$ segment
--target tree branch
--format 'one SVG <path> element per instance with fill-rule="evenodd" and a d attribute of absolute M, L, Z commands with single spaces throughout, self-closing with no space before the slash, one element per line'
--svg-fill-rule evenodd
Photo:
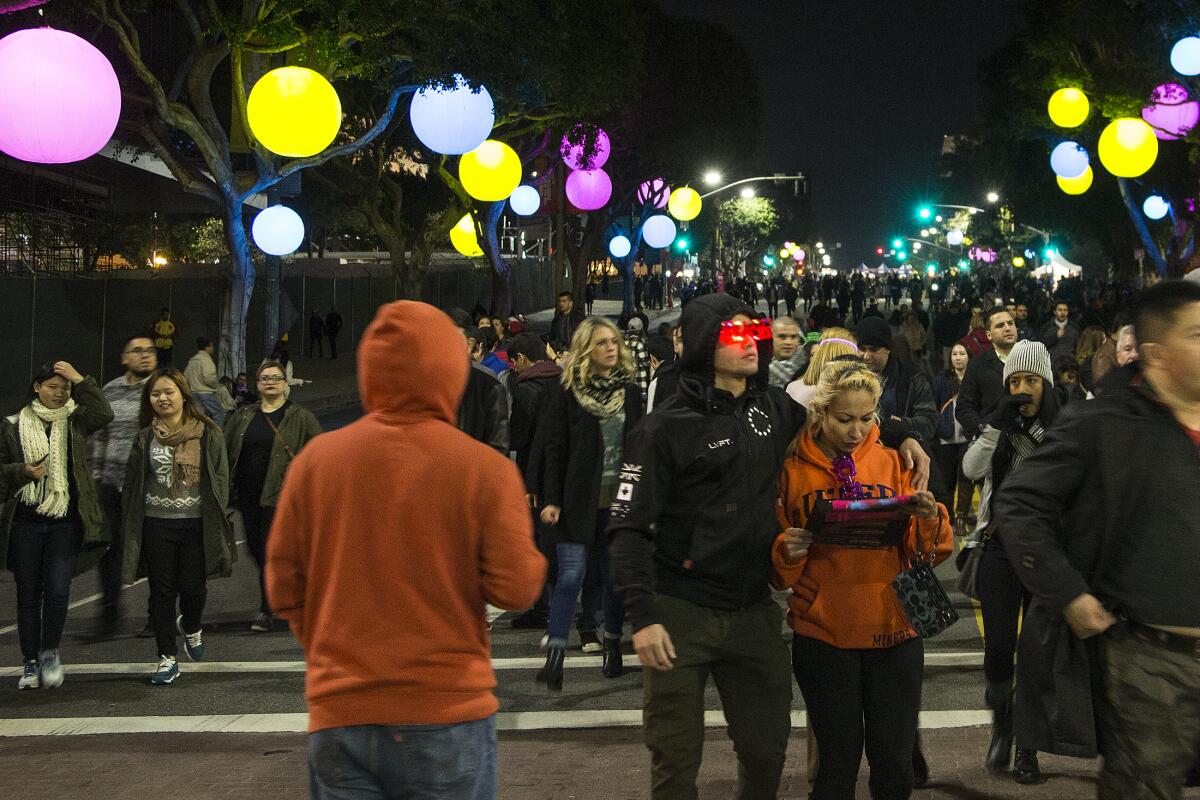
<path fill-rule="evenodd" d="M 191 7 L 187 0 L 175 0 L 175 4 L 185 21 L 195 43 L 202 44 L 204 40 L 203 30 L 198 18 Z"/>
<path fill-rule="evenodd" d="M 248 98 L 245 85 L 243 61 L 243 48 L 235 46 L 231 48 L 230 54 L 231 62 L 231 87 L 234 100 L 234 118 L 233 123 L 239 125 L 248 144 L 254 142 L 254 137 L 249 125 L 247 107 Z"/>
<path fill-rule="evenodd" d="M 139 133 L 150 146 L 158 157 L 167 167 L 186 192 L 204 197 L 218 204 L 222 202 L 222 196 L 217 186 L 180 158 L 175 150 L 168 146 L 148 122 L 143 122 L 138 128 Z"/>

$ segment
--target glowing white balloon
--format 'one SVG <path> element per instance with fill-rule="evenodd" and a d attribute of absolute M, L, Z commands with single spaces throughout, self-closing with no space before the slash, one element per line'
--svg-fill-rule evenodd
<path fill-rule="evenodd" d="M 642 234 L 644 240 L 648 246 L 659 249 L 669 247 L 674 240 L 677 230 L 674 221 L 665 215 L 660 214 L 649 217 L 643 225 Z"/>
<path fill-rule="evenodd" d="M 537 212 L 541 204 L 541 196 L 535 187 L 527 185 L 517 186 L 509 198 L 509 203 L 514 213 L 523 216 L 528 216 Z"/>
<path fill-rule="evenodd" d="M 625 235 L 617 235 L 609 242 L 609 252 L 613 257 L 619 259 L 624 258 L 631 252 L 631 242 Z"/>
<path fill-rule="evenodd" d="M 304 224 L 300 216 L 292 209 L 279 204 L 265 209 L 255 216 L 252 225 L 252 236 L 256 245 L 268 255 L 281 256 L 290 254 L 297 250 L 303 242 L 305 231 Z"/>

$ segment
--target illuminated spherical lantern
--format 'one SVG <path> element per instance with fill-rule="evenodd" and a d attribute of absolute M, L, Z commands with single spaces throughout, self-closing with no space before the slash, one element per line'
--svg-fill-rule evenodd
<path fill-rule="evenodd" d="M 517 186 L 508 199 L 514 213 L 523 216 L 528 216 L 537 212 L 541 203 L 540 193 L 535 187 L 528 185 Z"/>
<path fill-rule="evenodd" d="M 494 202 L 507 199 L 520 184 L 522 169 L 520 158 L 510 146 L 497 140 L 487 140 L 471 151 L 461 156 L 459 166 L 459 179 L 467 193 L 476 200 Z"/>
<path fill-rule="evenodd" d="M 1118 118 L 1109 123 L 1100 136 L 1098 149 L 1101 162 L 1108 171 L 1117 176 L 1131 178 L 1140 176 L 1149 170 L 1157 159 L 1159 145 L 1152 128 L 1143 119 L 1129 118 Z"/>
<path fill-rule="evenodd" d="M 321 152 L 331 144 L 339 131 L 342 119 L 341 105 L 336 91 L 326 78 L 316 71 L 304 67 L 288 66 L 269 71 L 254 84 L 247 101 L 247 116 L 251 131 L 260 144 L 271 152 L 287 157 L 307 157 Z"/>
<path fill-rule="evenodd" d="M 803 262 L 806 258 L 806 251 L 803 249 L 796 249 L 793 254 L 797 262 Z"/>
<path fill-rule="evenodd" d="M 303 244 L 305 229 L 301 217 L 291 208 L 280 205 L 268 207 L 256 215 L 252 224 L 252 235 L 255 243 L 265 254 L 277 256 L 287 255 L 297 250 Z"/>
<path fill-rule="evenodd" d="M 1090 165 L 1090 161 L 1087 151 L 1076 142 L 1069 141 L 1058 144 L 1052 151 L 1050 160 L 1052 169 L 1056 175 L 1067 179 L 1076 178 L 1082 175 Z"/>
<path fill-rule="evenodd" d="M 962 230 L 953 229 L 946 232 L 946 238 L 947 244 L 954 246 L 958 246 L 962 244 L 964 237 Z"/>
<path fill-rule="evenodd" d="M 659 177 L 641 184 L 637 193 L 638 202 L 644 205 L 652 202 L 655 208 L 660 209 L 666 208 L 670 191 L 664 178 Z"/>
<path fill-rule="evenodd" d="M 461 254 L 469 258 L 483 256 L 483 251 L 479 244 L 474 222 L 469 214 L 462 217 L 451 230 L 449 235 L 453 247 Z"/>
<path fill-rule="evenodd" d="M 681 187 L 671 192 L 668 202 L 668 210 L 672 217 L 680 221 L 689 221 L 698 216 L 702 208 L 702 200 L 699 193 L 689 187 Z"/>
<path fill-rule="evenodd" d="M 1094 179 L 1093 169 L 1089 166 L 1082 176 L 1071 179 L 1067 179 L 1060 177 L 1056 178 L 1058 185 L 1063 192 L 1069 195 L 1082 195 L 1090 189 Z"/>
<path fill-rule="evenodd" d="M 17 159 L 38 163 L 68 163 L 86 159 L 101 150 L 111 138 L 120 116 L 121 98 L 120 86 L 112 65 L 102 53 L 88 42 L 74 34 L 46 27 L 16 31 L 0 41 L 0 150 Z"/>
<path fill-rule="evenodd" d="M 583 211 L 590 211 L 599 209 L 605 206 L 611 197 L 612 191 L 611 179 L 603 169 L 573 171 L 568 175 L 565 185 L 566 196 L 573 206 Z"/>
<path fill-rule="evenodd" d="M 649 217 L 644 224 L 642 230 L 642 236 L 647 245 L 653 248 L 659 249 L 668 247 L 674 241 L 677 231 L 675 223 L 668 216 L 660 214 Z"/>
<path fill-rule="evenodd" d="M 1151 105 L 1144 107 L 1141 114 L 1143 120 L 1153 127 L 1155 136 L 1161 140 L 1176 140 L 1185 136 L 1200 123 L 1200 103 L 1190 100 L 1186 87 L 1177 83 L 1165 83 L 1155 89 L 1150 98 Z"/>
<path fill-rule="evenodd" d="M 1090 110 L 1090 104 L 1086 95 L 1079 88 L 1069 87 L 1058 90 L 1052 94 L 1048 104 L 1048 111 L 1052 122 L 1060 127 L 1067 128 L 1079 127 L 1087 118 Z"/>
<path fill-rule="evenodd" d="M 1200 75 L 1200 37 L 1192 36 L 1179 40 L 1174 46 L 1171 52 L 1170 58 L 1172 66 L 1180 75 L 1191 76 Z"/>
<path fill-rule="evenodd" d="M 1160 220 L 1168 214 L 1170 209 L 1169 203 L 1162 197 L 1158 195 L 1152 195 L 1147 197 L 1143 204 L 1143 210 L 1145 215 L 1152 220 Z"/>
<path fill-rule="evenodd" d="M 483 85 L 472 91 L 462 74 L 455 74 L 454 85 L 443 88 L 426 86 L 415 93 L 410 105 L 410 121 L 419 140 L 433 152 L 449 155 L 463 155 L 479 147 L 488 137 L 494 125 L 495 117 L 492 97 Z"/>
<path fill-rule="evenodd" d="M 573 170 L 579 171 L 599 169 L 605 165 L 611 153 L 611 143 L 605 131 L 595 126 L 587 126 L 579 124 L 561 140 L 560 154 L 564 162 Z M 585 142 L 594 135 L 594 141 L 590 161 L 585 156 Z"/>
<path fill-rule="evenodd" d="M 780 259 L 788 259 L 791 255 L 791 251 L 785 247 L 780 249 L 779 254 Z"/>
<path fill-rule="evenodd" d="M 614 258 L 621 259 L 627 257 L 631 250 L 631 243 L 627 236 L 621 235 L 617 235 L 609 242 L 609 252 Z"/>

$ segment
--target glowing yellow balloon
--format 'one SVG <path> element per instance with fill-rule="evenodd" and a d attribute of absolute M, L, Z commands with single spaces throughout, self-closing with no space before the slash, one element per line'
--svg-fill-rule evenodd
<path fill-rule="evenodd" d="M 779 258 L 784 259 L 790 257 L 791 253 L 789 249 L 785 247 L 779 251 Z"/>
<path fill-rule="evenodd" d="M 459 167 L 459 178 L 464 188 L 471 197 L 484 202 L 493 202 L 507 199 L 520 183 L 522 172 L 520 158 L 511 147 L 497 140 L 486 140 L 475 149 L 461 156 Z"/>
<path fill-rule="evenodd" d="M 698 192 L 688 187 L 680 187 L 671 193 L 668 202 L 668 210 L 670 215 L 681 221 L 689 221 L 698 216 L 702 207 L 702 200 Z"/>
<path fill-rule="evenodd" d="M 1082 124 L 1087 118 L 1090 111 L 1090 104 L 1086 95 L 1078 88 L 1071 87 L 1057 90 L 1051 97 L 1048 104 L 1048 110 L 1050 118 L 1054 124 L 1064 128 L 1073 128 Z"/>
<path fill-rule="evenodd" d="M 1094 176 L 1093 169 L 1089 166 L 1083 174 L 1075 178 L 1069 179 L 1065 179 L 1060 176 L 1056 176 L 1059 187 L 1065 193 L 1069 195 L 1081 195 L 1088 191 L 1093 182 Z"/>
<path fill-rule="evenodd" d="M 1148 171 L 1155 163 L 1159 150 L 1158 140 L 1152 127 L 1140 118 L 1118 118 L 1110 123 L 1101 134 L 1098 145 L 1099 156 L 1102 164 L 1113 175 L 1130 178 L 1137 177 Z"/>
<path fill-rule="evenodd" d="M 475 226 L 470 214 L 463 216 L 451 230 L 449 234 L 452 245 L 461 254 L 467 257 L 482 257 L 483 252 L 478 242 Z"/>
<path fill-rule="evenodd" d="M 251 131 L 260 144 L 272 152 L 287 157 L 307 157 L 321 152 L 332 143 L 340 128 L 342 118 L 341 105 L 336 90 L 322 75 L 308 68 L 290 66 L 271 70 L 256 82 L 247 100 L 247 114 Z"/>

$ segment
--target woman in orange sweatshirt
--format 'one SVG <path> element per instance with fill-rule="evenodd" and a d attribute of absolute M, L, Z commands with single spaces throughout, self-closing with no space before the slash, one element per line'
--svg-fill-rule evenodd
<path fill-rule="evenodd" d="M 913 787 L 912 754 L 920 706 L 923 674 L 923 644 L 902 611 L 890 583 L 910 560 L 931 555 L 939 563 L 952 553 L 952 534 L 946 510 L 927 492 L 912 492 L 910 473 L 902 469 L 898 454 L 880 444 L 876 412 L 883 386 L 869 367 L 857 362 L 833 362 L 823 371 L 805 431 L 800 434 L 781 474 L 778 514 L 782 530 L 773 550 L 773 581 L 777 589 L 792 587 L 788 617 L 793 630 L 793 668 L 819 748 L 820 761 L 811 797 L 817 800 L 852 800 L 864 746 L 871 769 L 870 785 L 873 798 L 909 798 Z M 817 500 L 890 497 L 909 494 L 913 499 L 899 508 L 912 518 L 897 547 L 859 548 L 814 542 L 806 526 Z"/>

